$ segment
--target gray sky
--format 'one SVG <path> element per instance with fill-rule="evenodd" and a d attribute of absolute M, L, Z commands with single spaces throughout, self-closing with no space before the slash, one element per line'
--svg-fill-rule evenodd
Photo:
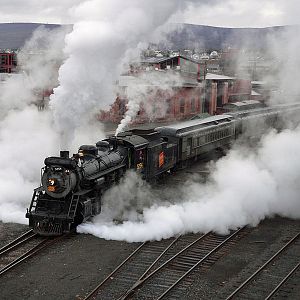
<path fill-rule="evenodd" d="M 171 20 L 175 22 L 183 22 L 195 24 L 229 27 L 262 27 L 278 25 L 295 24 L 299 24 L 300 4 L 300 0 L 209 0 L 185 0 L 181 1 L 191 3 L 188 8 L 183 12 L 178 12 Z M 70 8 L 88 0 L 1 0 L 0 23 L 11 22 L 30 22 L 53 23 L 73 23 L 74 21 Z M 99 0 L 99 5 L 101 8 L 102 2 L 110 0 Z M 160 0 L 148 0 L 151 1 L 162 1 Z"/>

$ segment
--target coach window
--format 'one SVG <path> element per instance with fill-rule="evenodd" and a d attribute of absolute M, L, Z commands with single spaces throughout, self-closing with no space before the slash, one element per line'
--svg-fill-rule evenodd
<path fill-rule="evenodd" d="M 182 97 L 180 100 L 180 113 L 184 113 L 185 111 L 185 101 Z"/>
<path fill-rule="evenodd" d="M 197 143 L 198 138 L 194 138 L 193 141 L 193 146 L 195 149 L 198 145 L 198 141 Z"/>

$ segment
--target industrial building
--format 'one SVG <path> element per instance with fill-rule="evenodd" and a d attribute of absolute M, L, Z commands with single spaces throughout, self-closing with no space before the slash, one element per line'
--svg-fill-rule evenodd
<path fill-rule="evenodd" d="M 0 73 L 11 73 L 15 72 L 17 65 L 17 56 L 15 52 L 12 52 L 0 51 Z"/>
<path fill-rule="evenodd" d="M 229 102 L 243 101 L 251 99 L 252 91 L 251 81 L 222 75 L 207 73 L 206 62 L 193 60 L 193 59 L 179 55 L 174 57 L 152 58 L 147 58 L 136 64 L 132 64 L 128 73 L 122 75 L 117 84 L 118 92 L 118 96 L 108 111 L 101 111 L 98 115 L 99 121 L 118 123 L 123 118 L 128 100 L 128 91 L 131 86 L 141 86 L 141 89 L 147 86 L 149 91 L 141 101 L 140 109 L 135 120 L 136 123 L 142 123 L 152 121 L 161 122 L 187 119 L 199 114 L 206 113 L 213 115 L 218 113 L 218 108 Z M 255 93 L 256 100 L 259 100 L 259 94 Z M 150 111 L 146 107 L 151 107 Z"/>

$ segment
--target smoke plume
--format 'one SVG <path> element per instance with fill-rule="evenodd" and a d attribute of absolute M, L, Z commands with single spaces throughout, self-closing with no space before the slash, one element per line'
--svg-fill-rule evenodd
<path fill-rule="evenodd" d="M 296 127 L 290 127 L 280 132 L 273 130 L 265 133 L 257 147 L 250 148 L 236 144 L 226 156 L 211 164 L 209 177 L 205 183 L 195 176 L 183 183 L 179 193 L 178 188 L 174 189 L 170 188 L 164 192 L 156 193 L 150 188 L 144 189 L 142 194 L 139 186 L 134 190 L 135 194 L 129 196 L 140 200 L 147 205 L 143 208 L 134 209 L 122 204 L 127 202 L 128 197 L 118 196 L 119 209 L 123 210 L 117 214 L 125 217 L 122 223 L 115 223 L 116 216 L 110 213 L 113 209 L 105 210 L 91 223 L 80 225 L 79 232 L 90 233 L 102 238 L 122 240 L 133 242 L 151 240 L 158 240 L 189 232 L 207 232 L 212 230 L 221 233 L 226 233 L 231 229 L 249 224 L 255 226 L 264 218 L 276 215 L 300 219 L 300 208 L 299 197 L 300 163 L 298 156 L 300 149 L 300 126 Z M 287 31 L 282 38 L 290 42 L 282 44 L 279 40 L 270 40 L 270 46 L 268 50 L 273 56 L 276 62 L 286 62 L 281 65 L 280 72 L 274 74 L 274 78 L 268 77 L 269 81 L 276 82 L 278 89 L 281 93 L 281 102 L 291 102 L 299 100 L 299 87 L 295 79 L 299 77 L 300 62 L 299 57 L 296 53 L 300 42 L 292 32 Z M 116 195 L 106 194 L 103 202 L 112 203 Z M 129 183 L 124 179 L 122 191 L 133 184 L 130 177 Z M 275 103 L 279 100 L 274 97 L 270 101 Z"/>
<path fill-rule="evenodd" d="M 98 110 L 106 107 L 113 102 L 116 97 L 114 90 L 114 84 L 118 78 L 123 66 L 128 60 L 139 54 L 138 50 L 147 42 L 161 32 L 161 28 L 173 14 L 184 6 L 179 0 L 173 1 L 169 0 L 163 1 L 131 0 L 125 2 L 121 0 L 100 1 L 90 0 L 75 7 L 70 11 L 76 19 L 73 30 L 66 38 L 66 44 L 64 51 L 68 58 L 59 70 L 59 86 L 55 89 L 54 94 L 51 98 L 56 125 L 61 132 L 63 145 L 67 145 L 73 138 L 75 128 L 79 127 Z"/>
<path fill-rule="evenodd" d="M 259 149 L 253 153 L 243 152 L 238 149 L 234 149 L 225 157 L 221 159 L 211 166 L 211 174 L 206 184 L 199 183 L 199 179 L 194 178 L 184 183 L 180 195 L 175 190 L 168 190 L 169 200 L 164 199 L 163 203 L 159 203 L 160 195 L 154 194 L 152 189 L 142 189 L 138 186 L 134 189 L 130 189 L 131 194 L 124 197 L 119 192 L 113 198 L 111 193 L 106 195 L 104 201 L 118 209 L 122 210 L 126 220 L 121 224 L 116 224 L 112 221 L 121 214 L 110 214 L 111 209 L 102 211 L 102 215 L 96 217 L 93 224 L 89 223 L 80 226 L 80 232 L 89 233 L 108 239 L 125 240 L 131 242 L 151 240 L 156 240 L 190 232 L 207 232 L 212 230 L 221 233 L 227 233 L 229 229 L 233 229 L 248 224 L 255 226 L 267 216 L 280 215 L 295 218 L 300 218 L 299 192 L 300 168 L 300 163 L 297 158 L 300 148 L 300 126 L 295 131 L 285 130 L 279 134 L 272 132 L 263 138 Z M 144 208 L 139 214 L 139 209 L 133 210 L 133 206 L 124 205 L 126 200 L 136 198 L 139 205 L 148 201 L 152 205 Z M 134 184 L 128 179 L 130 183 L 124 181 L 124 186 L 118 187 L 121 192 Z M 116 204 L 112 199 L 118 199 Z M 132 191 L 136 192 L 132 196 Z"/>
<path fill-rule="evenodd" d="M 120 132 L 124 131 L 129 124 L 134 120 L 140 110 L 143 109 L 150 120 L 160 117 L 164 117 L 167 111 L 167 105 L 166 100 L 172 97 L 175 92 L 174 88 L 182 85 L 183 81 L 179 74 L 171 71 L 163 72 L 156 71 L 150 72 L 149 71 L 136 77 L 133 83 L 128 84 L 126 92 L 128 101 L 127 105 L 127 109 L 123 118 L 117 128 L 116 135 Z M 161 98 L 164 98 L 162 102 Z"/>
<path fill-rule="evenodd" d="M 57 64 L 62 56 L 62 48 L 64 37 L 66 33 L 65 29 L 50 31 L 42 27 L 36 30 L 31 38 L 20 52 L 18 58 L 18 66 L 21 71 L 17 74 L 13 74 L 1 83 L 0 100 L 1 109 L 0 120 L 0 145 L 3 157 L 0 174 L 0 220 L 7 222 L 29 223 L 25 218 L 25 212 L 31 200 L 33 189 L 39 186 L 40 180 L 40 172 L 45 156 L 56 155 L 59 149 L 58 135 L 55 131 L 51 111 L 38 111 L 34 103 L 42 99 L 42 92 L 57 84 Z"/>

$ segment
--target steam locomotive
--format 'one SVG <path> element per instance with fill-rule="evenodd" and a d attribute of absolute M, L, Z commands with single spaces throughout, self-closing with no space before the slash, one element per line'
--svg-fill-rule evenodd
<path fill-rule="evenodd" d="M 224 149 L 231 145 L 241 134 L 250 138 L 262 136 L 267 127 L 273 126 L 279 129 L 283 126 L 283 119 L 295 120 L 299 121 L 300 103 L 294 103 L 234 112 L 208 117 L 204 119 L 196 119 L 170 125 L 147 130 L 133 129 L 108 138 L 93 145 L 82 145 L 76 154 L 69 158 L 69 151 L 60 151 L 60 157 L 47 157 L 44 162 L 45 166 L 42 168 L 41 185 L 34 190 L 30 206 L 25 216 L 29 219 L 29 226 L 37 233 L 44 235 L 59 235 L 70 232 L 79 224 L 101 212 L 101 200 L 103 193 L 120 179 L 128 169 L 133 169 L 140 173 L 144 179 L 150 181 L 176 169 L 187 167 L 191 162 L 208 153 L 217 149 Z"/>

